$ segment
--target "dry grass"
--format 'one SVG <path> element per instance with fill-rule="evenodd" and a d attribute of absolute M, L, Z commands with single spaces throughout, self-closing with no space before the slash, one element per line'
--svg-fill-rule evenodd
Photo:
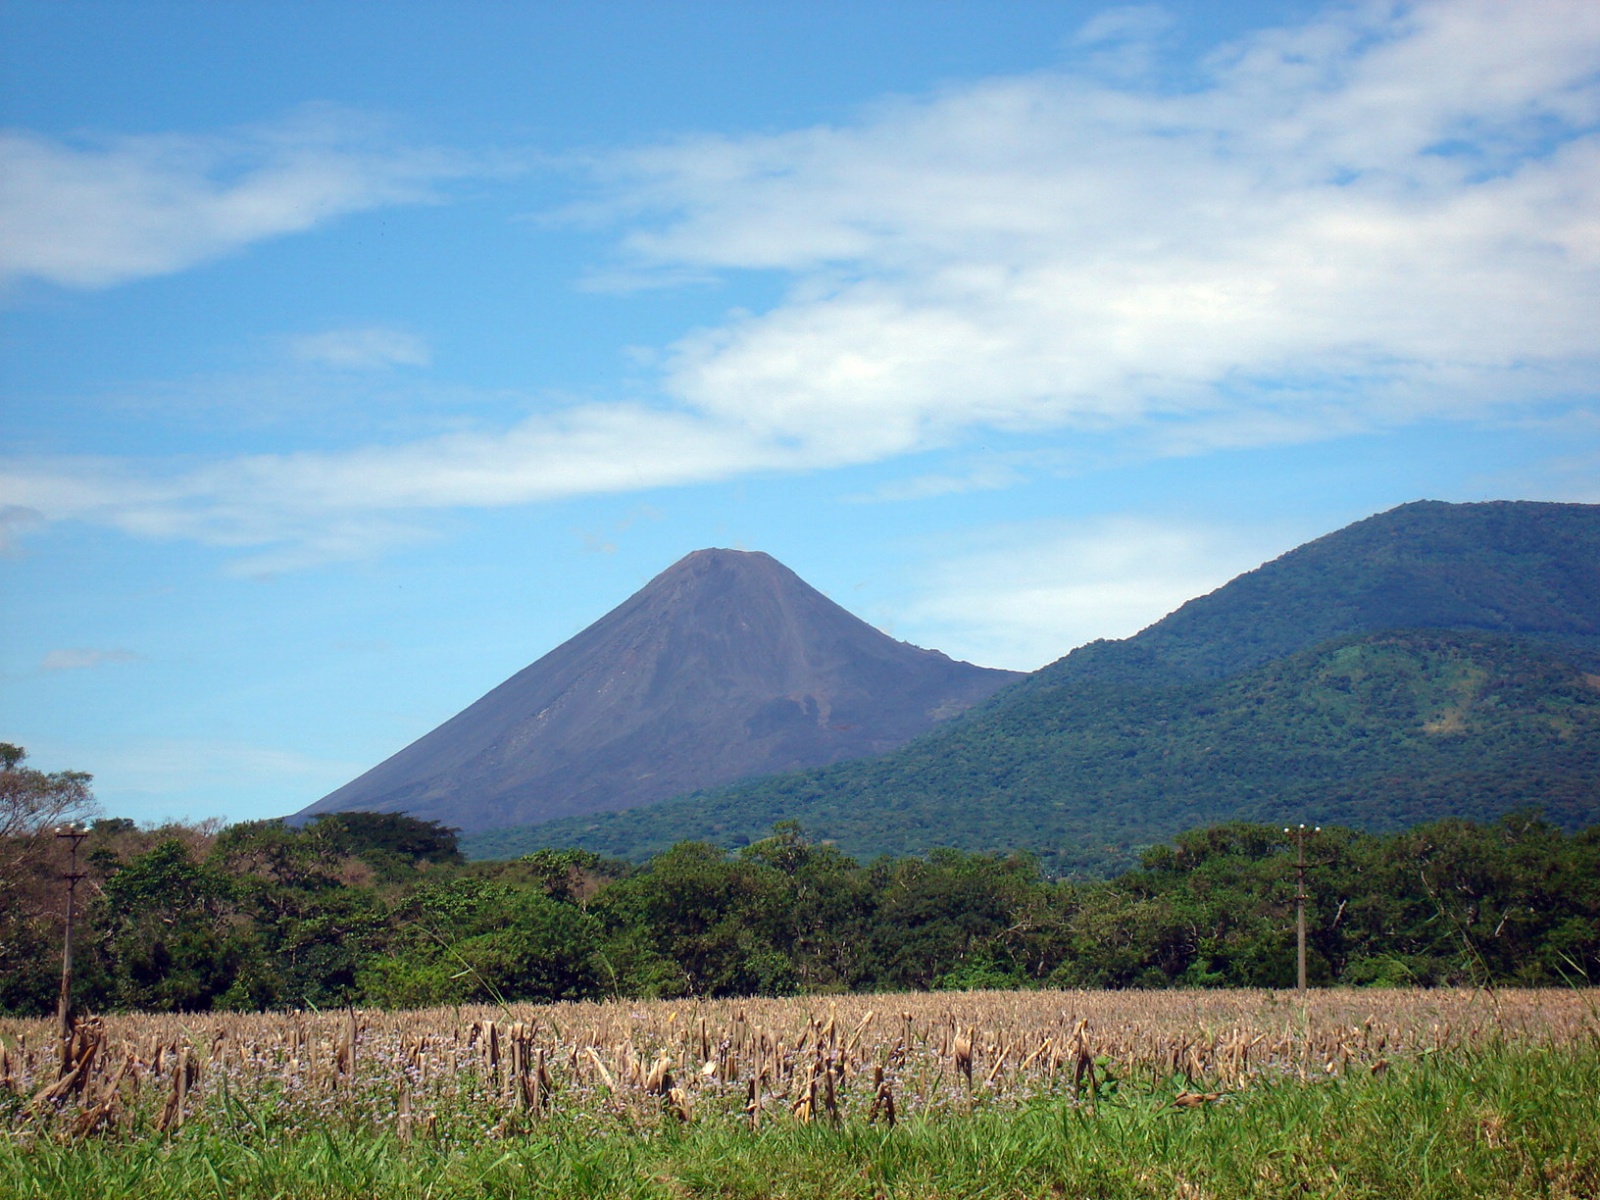
<path fill-rule="evenodd" d="M 1326 1078 L 1352 1072 L 1381 1073 L 1392 1063 L 1507 1044 L 1552 1048 L 1600 1037 L 1591 996 L 1571 990 L 1503 992 L 1334 990 L 1313 992 L 1303 1007 L 1293 993 L 1227 991 L 946 993 L 697 1002 L 623 1002 L 386 1012 L 113 1016 L 84 1023 L 66 1057 L 46 1021 L 0 1020 L 0 1100 L 22 1115 L 22 1134 L 142 1136 L 202 1118 L 212 1128 L 391 1130 L 404 1139 L 427 1136 L 469 1140 L 556 1119 L 611 1132 L 714 1118 L 741 1123 L 879 1121 L 1018 1105 L 1048 1094 L 1076 1095 L 1145 1081 L 1180 1088 L 1180 1103 L 1205 1104 L 1264 1077 Z"/>

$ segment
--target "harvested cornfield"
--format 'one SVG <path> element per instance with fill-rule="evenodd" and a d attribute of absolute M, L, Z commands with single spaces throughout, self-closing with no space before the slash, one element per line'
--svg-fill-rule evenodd
<path fill-rule="evenodd" d="M 1339 991 L 1314 991 L 1303 1005 L 1293 993 L 1223 991 L 934 993 L 775 1000 L 625 1002 L 394 1012 L 110 1016 L 83 1020 L 66 1048 L 43 1021 L 0 1021 L 0 1105 L 20 1137 L 120 1139 L 175 1134 L 198 1122 L 213 1132 L 300 1134 L 325 1128 L 462 1144 L 531 1130 L 546 1123 L 572 1133 L 646 1131 L 686 1123 L 892 1123 L 1019 1106 L 1049 1095 L 1088 1098 L 1128 1086 L 1173 1085 L 1180 1103 L 1212 1104 L 1265 1078 L 1313 1079 L 1385 1071 L 1391 1064 L 1506 1045 L 1548 1049 L 1600 1040 L 1594 996 L 1581 991 Z"/>

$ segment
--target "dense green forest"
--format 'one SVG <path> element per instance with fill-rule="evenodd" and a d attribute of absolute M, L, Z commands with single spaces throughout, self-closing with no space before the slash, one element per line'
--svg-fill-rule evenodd
<path fill-rule="evenodd" d="M 1199 826 L 1225 820 L 1323 821 L 1376 832 L 1452 816 L 1484 821 L 1529 804 L 1569 832 L 1600 820 L 1600 506 L 1514 502 L 1458 505 L 1418 501 L 1316 539 L 1186 605 L 1132 638 L 1086 645 L 1010 687 L 960 718 L 889 755 L 745 782 L 643 808 L 478 834 L 463 842 L 472 857 L 509 857 L 547 846 L 577 846 L 639 861 L 687 838 L 735 847 L 757 840 L 778 820 L 794 819 L 855 856 L 922 854 L 939 845 L 982 851 L 1026 849 L 1050 872 L 1104 875 L 1136 866 L 1143 849 Z"/>
<path fill-rule="evenodd" d="M 1279 827 L 1235 822 L 1194 830 L 1146 851 L 1139 867 L 1104 881 L 1048 879 L 1034 857 L 948 850 L 861 863 L 789 823 L 734 853 L 701 843 L 681 843 L 638 866 L 580 850 L 545 850 L 508 862 L 465 862 L 450 830 L 401 815 L 333 814 L 298 830 L 275 821 L 207 828 L 138 829 L 125 819 L 95 821 L 82 847 L 76 997 L 87 1008 L 180 1011 L 656 996 L 771 994 L 971 987 L 1285 986 L 1294 983 L 1294 863 L 1292 842 Z M 1600 826 L 1571 834 L 1526 812 L 1487 825 L 1452 819 L 1382 835 L 1329 827 L 1307 839 L 1311 978 L 1315 984 L 1551 984 L 1600 979 Z M 0 836 L 0 1013 L 41 1014 L 54 1006 L 65 846 L 45 822 L 22 820 Z M 82 778 L 31 773 L 14 757 L 4 774 L 9 795 L 82 785 Z"/>

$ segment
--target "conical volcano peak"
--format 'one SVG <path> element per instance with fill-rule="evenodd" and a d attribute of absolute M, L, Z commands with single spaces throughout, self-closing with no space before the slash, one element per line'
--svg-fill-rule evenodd
<path fill-rule="evenodd" d="M 682 575 L 702 576 L 715 571 L 739 572 L 760 570 L 763 564 L 782 565 L 766 553 L 724 548 L 709 547 L 689 552 L 654 578 L 659 581 Z"/>
<path fill-rule="evenodd" d="M 735 569 L 742 567 L 773 566 L 786 570 L 775 558 L 765 552 L 726 548 L 710 547 L 694 551 L 686 555 L 673 566 L 668 568 L 669 572 L 680 567 L 701 567 L 709 565 Z"/>
<path fill-rule="evenodd" d="M 1020 677 L 1020 673 L 985 669 L 894 640 L 832 602 L 773 557 L 762 552 L 709 548 L 687 554 L 607 615 L 396 755 L 300 814 L 346 810 L 397 811 L 475 831 L 640 805 L 746 777 L 821 765 L 891 750 Z"/>
<path fill-rule="evenodd" d="M 657 576 L 646 587 L 645 592 L 657 586 L 688 586 L 719 591 L 740 589 L 801 590 L 820 595 L 795 573 L 775 558 L 765 552 L 720 548 L 706 548 L 689 553 Z"/>
<path fill-rule="evenodd" d="M 656 588 L 690 587 L 717 590 L 745 587 L 810 589 L 800 577 L 765 552 L 706 547 L 686 555 L 653 579 L 640 594 L 645 594 Z"/>

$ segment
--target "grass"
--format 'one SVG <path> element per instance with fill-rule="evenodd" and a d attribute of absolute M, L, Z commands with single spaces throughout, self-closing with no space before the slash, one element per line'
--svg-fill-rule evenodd
<path fill-rule="evenodd" d="M 932 1114 L 888 1128 L 851 1119 L 802 1125 L 779 1115 L 754 1132 L 726 1112 L 677 1124 L 636 1124 L 619 1108 L 610 1127 L 559 1117 L 518 1130 L 513 1121 L 491 1136 L 461 1141 L 445 1129 L 403 1143 L 393 1132 L 335 1126 L 291 1137 L 268 1115 L 189 1125 L 168 1138 L 61 1140 L 46 1133 L 15 1132 L 0 1144 L 0 1196 L 122 1200 L 216 1197 L 220 1200 L 370 1200 L 375 1197 L 690 1197 L 897 1200 L 956 1197 L 1290 1197 L 1600 1197 L 1600 1050 L 1592 1041 L 1540 1048 L 1507 1041 L 1417 1057 L 1375 1074 L 1365 1069 L 1338 1076 L 1268 1075 L 1189 1108 L 1174 1105 L 1187 1080 L 1122 1085 L 1091 1100 L 1045 1095 L 1016 1108 L 978 1105 L 970 1114 Z"/>

